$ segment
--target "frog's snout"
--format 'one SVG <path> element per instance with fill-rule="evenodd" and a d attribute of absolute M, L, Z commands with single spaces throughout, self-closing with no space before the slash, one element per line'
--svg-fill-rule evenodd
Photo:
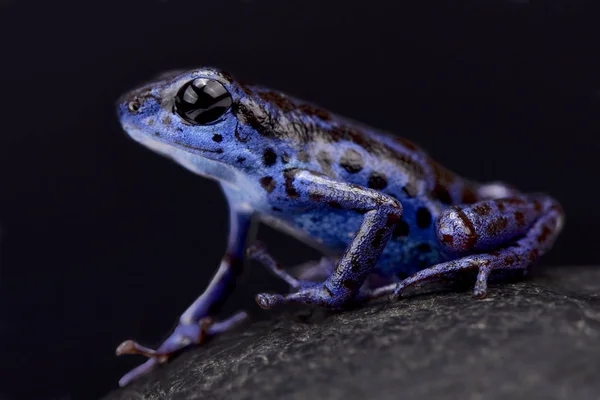
<path fill-rule="evenodd" d="M 125 94 L 118 99 L 116 103 L 117 113 L 120 118 L 126 114 L 136 114 L 140 111 L 142 103 L 138 96 L 133 95 Z"/>
<path fill-rule="evenodd" d="M 160 104 L 161 100 L 157 94 L 155 85 L 151 84 L 146 84 L 135 89 L 125 93 L 117 99 L 116 106 L 119 118 L 141 116 L 146 115 L 154 110 L 154 103 Z"/>

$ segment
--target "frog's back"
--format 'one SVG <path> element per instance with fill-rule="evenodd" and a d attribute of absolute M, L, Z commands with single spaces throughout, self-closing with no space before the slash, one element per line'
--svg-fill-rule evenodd
<path fill-rule="evenodd" d="M 249 99 L 254 99 L 241 104 L 236 111 L 241 119 L 274 142 L 281 141 L 288 146 L 285 151 L 285 168 L 305 168 L 324 174 L 335 180 L 359 185 L 379 191 L 398 199 L 403 205 L 403 218 L 379 260 L 378 269 L 387 275 L 407 274 L 436 263 L 442 259 L 434 231 L 434 222 L 441 211 L 449 205 L 471 203 L 477 200 L 475 184 L 457 176 L 434 161 L 422 150 L 410 142 L 329 112 L 313 105 L 280 93 L 258 87 L 248 87 Z M 335 209 L 319 210 L 285 215 L 294 228 L 304 232 L 329 248 L 343 250 L 360 224 L 363 217 L 355 212 Z"/>
<path fill-rule="evenodd" d="M 476 201 L 476 184 L 457 176 L 431 159 L 423 150 L 407 140 L 335 114 L 314 105 L 279 92 L 257 86 L 242 86 L 248 95 L 236 108 L 235 112 L 240 120 L 245 121 L 266 139 L 284 142 L 292 147 L 292 151 L 285 155 L 285 163 L 290 167 L 307 168 L 341 181 L 357 184 L 388 193 L 402 200 L 413 198 L 424 198 L 443 205 L 468 204 Z"/>

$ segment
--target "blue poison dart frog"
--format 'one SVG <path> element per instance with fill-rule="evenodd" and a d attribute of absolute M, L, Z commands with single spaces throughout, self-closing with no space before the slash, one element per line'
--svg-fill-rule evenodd
<path fill-rule="evenodd" d="M 501 182 L 479 183 L 459 177 L 439 164 L 413 143 L 339 116 L 309 103 L 268 88 L 241 83 L 225 72 L 211 68 L 170 72 L 124 95 L 118 102 L 118 114 L 123 128 L 131 138 L 154 151 L 172 159 L 192 172 L 219 181 L 229 206 L 229 235 L 226 252 L 210 284 L 183 314 L 171 335 L 155 351 L 128 340 L 118 347 L 117 354 L 141 354 L 150 358 L 119 381 L 122 386 L 167 360 L 175 352 L 233 327 L 247 316 L 243 311 L 221 322 L 213 318 L 233 289 L 247 259 L 258 260 L 291 286 L 290 294 L 257 294 L 256 300 L 265 310 L 284 303 L 299 303 L 341 309 L 386 296 L 397 300 L 410 288 L 419 287 L 427 283 L 456 278 L 461 271 L 472 271 L 476 276 L 473 294 L 478 299 L 486 296 L 488 278 L 491 272 L 525 272 L 531 264 L 550 249 L 564 224 L 564 214 L 558 202 L 545 194 L 524 194 Z M 266 223 L 322 250 L 325 258 L 310 265 L 298 276 L 289 275 L 258 243 L 247 243 L 252 224 L 258 221 Z"/>

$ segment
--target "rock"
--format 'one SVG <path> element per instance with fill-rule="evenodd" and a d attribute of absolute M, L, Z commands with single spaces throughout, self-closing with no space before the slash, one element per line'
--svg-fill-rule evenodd
<path fill-rule="evenodd" d="M 111 392 L 104 400 L 155 399 L 403 399 L 600 399 L 600 268 L 582 267 L 565 267 L 548 270 L 531 280 L 490 286 L 488 299 L 473 300 L 468 291 L 413 296 L 394 304 L 380 303 L 341 313 L 314 312 L 286 313 L 266 322 L 258 322 L 216 338 L 206 345 L 186 351 L 163 367 L 127 387 Z"/>

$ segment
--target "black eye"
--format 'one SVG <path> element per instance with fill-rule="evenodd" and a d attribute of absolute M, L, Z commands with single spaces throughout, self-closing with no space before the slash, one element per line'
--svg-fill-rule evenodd
<path fill-rule="evenodd" d="M 179 116 L 188 122 L 197 125 L 201 125 L 208 124 L 215 121 L 219 118 L 228 110 L 232 103 L 232 97 L 222 84 L 214 80 L 203 78 L 198 78 L 187 83 L 180 89 L 175 98 L 175 110 Z"/>

